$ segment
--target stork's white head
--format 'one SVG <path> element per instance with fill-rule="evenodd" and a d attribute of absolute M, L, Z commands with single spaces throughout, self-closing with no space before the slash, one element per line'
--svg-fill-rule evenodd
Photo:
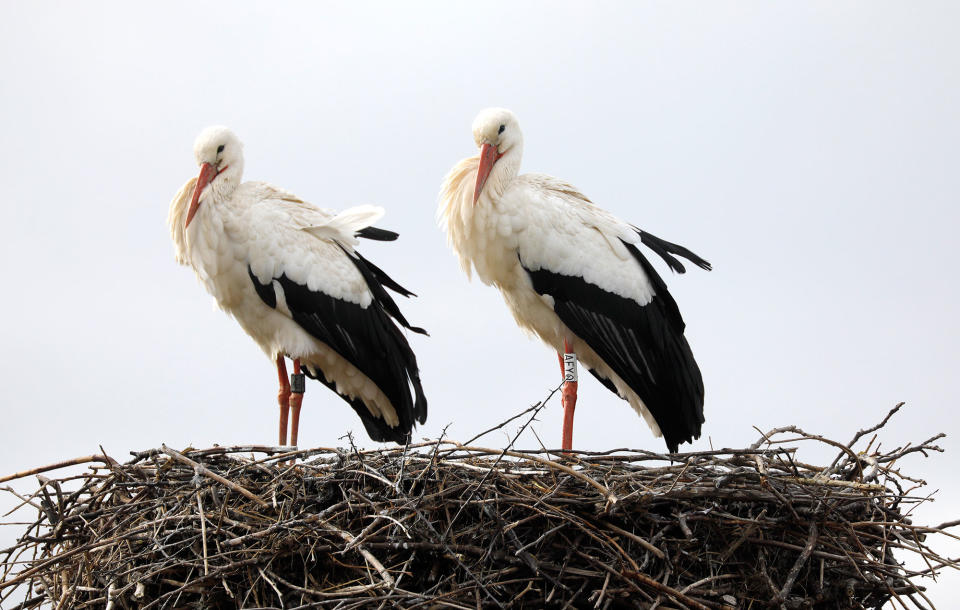
<path fill-rule="evenodd" d="M 194 143 L 194 154 L 200 170 L 185 224 L 187 227 L 199 208 L 202 194 L 207 186 L 217 187 L 223 193 L 229 192 L 239 184 L 243 169 L 242 144 L 236 134 L 226 127 L 220 126 L 212 126 L 205 129 L 199 134 Z"/>
<path fill-rule="evenodd" d="M 513 146 L 522 142 L 522 136 L 516 116 L 509 109 L 499 108 L 489 108 L 480 112 L 475 119 L 472 127 L 474 139 L 478 147 L 488 144 L 496 147 L 500 155 L 506 154 Z"/>
<path fill-rule="evenodd" d="M 480 161 L 474 193 L 474 203 L 475 205 L 495 164 L 503 157 L 513 152 L 513 156 L 518 156 L 522 150 L 523 137 L 516 116 L 509 110 L 502 108 L 488 108 L 478 114 L 473 123 L 473 134 L 475 142 L 480 149 Z M 519 167 L 519 161 L 515 164 Z"/>

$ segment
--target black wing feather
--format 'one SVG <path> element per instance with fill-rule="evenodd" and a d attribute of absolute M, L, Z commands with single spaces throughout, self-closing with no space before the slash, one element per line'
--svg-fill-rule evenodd
<path fill-rule="evenodd" d="M 613 393 L 619 395 L 619 393 L 612 381 L 601 376 L 593 369 L 588 369 L 591 374 L 605 387 Z"/>
<path fill-rule="evenodd" d="M 312 335 L 327 345 L 371 379 L 390 400 L 398 415 L 399 425 L 393 429 L 382 419 L 371 415 L 362 400 L 338 393 L 359 415 L 370 437 L 376 441 L 392 441 L 402 444 L 407 441 L 414 422 L 425 423 L 427 415 L 427 402 L 422 388 L 416 356 L 392 317 L 413 331 L 424 333 L 423 329 L 410 326 L 374 274 L 365 265 L 363 259 L 350 256 L 368 284 L 374 298 L 367 307 L 332 297 L 320 291 L 313 291 L 283 275 L 272 280 L 279 283 L 294 321 Z M 267 305 L 276 307 L 276 296 L 270 284 L 261 284 L 248 268 L 254 288 Z M 335 384 L 319 370 L 305 369 L 305 374 L 336 391 Z"/>
<path fill-rule="evenodd" d="M 712 270 L 711 264 L 688 249 L 682 246 L 661 239 L 645 231 L 637 229 L 637 233 L 641 236 L 641 242 L 652 250 L 665 261 L 671 270 L 681 274 L 685 273 L 685 269 L 682 263 L 671 254 L 676 254 L 685 258 L 692 262 L 701 268 L 707 270 Z"/>
<path fill-rule="evenodd" d="M 258 295 L 269 307 L 274 308 L 276 307 L 276 294 L 271 281 L 266 284 L 261 284 L 252 271 L 252 269 L 248 264 L 248 273 L 254 288 Z"/>
<path fill-rule="evenodd" d="M 379 241 L 393 241 L 400 237 L 398 233 L 392 231 L 371 226 L 369 226 L 355 232 L 355 235 L 362 238 Z"/>
<path fill-rule="evenodd" d="M 376 280 L 385 287 L 390 289 L 405 297 L 418 296 L 414 293 L 406 289 L 394 280 L 381 269 L 364 257 L 358 251 L 353 253 L 370 271 Z"/>
<path fill-rule="evenodd" d="M 401 286 L 380 269 L 355 252 L 351 255 L 348 251 L 340 247 L 354 263 L 363 276 L 377 303 L 391 316 L 408 329 L 419 334 L 428 335 L 427 331 L 422 328 L 411 326 L 400 311 L 396 303 L 384 288 L 384 284 L 400 294 L 407 296 L 414 294 Z"/>
<path fill-rule="evenodd" d="M 372 415 L 360 398 L 351 398 L 336 391 L 336 384 L 326 379 L 322 372 L 304 368 L 304 373 L 309 377 L 318 381 L 339 395 L 350 405 L 359 417 L 371 439 L 380 442 L 392 441 L 402 445 L 409 442 L 409 432 L 405 434 L 391 434 L 395 431 L 387 427 L 381 419 Z"/>
<path fill-rule="evenodd" d="M 643 401 L 658 423 L 670 452 L 675 452 L 680 443 L 699 438 L 703 421 L 704 390 L 701 373 L 683 333 L 684 323 L 676 304 L 659 275 L 634 245 L 623 242 L 650 279 L 656 293 L 651 302 L 643 305 L 605 290 L 579 277 L 558 274 L 545 269 L 531 270 L 525 267 L 538 294 L 551 296 L 554 301 L 554 310 L 566 326 L 589 345 Z M 600 379 L 607 388 L 616 391 L 611 382 Z"/>

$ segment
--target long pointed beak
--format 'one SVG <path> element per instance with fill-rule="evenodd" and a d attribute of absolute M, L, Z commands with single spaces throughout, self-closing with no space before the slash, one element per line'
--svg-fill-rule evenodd
<path fill-rule="evenodd" d="M 502 156 L 496 147 L 488 143 L 484 143 L 481 148 L 479 169 L 478 169 L 474 195 L 474 205 L 476 205 L 485 183 L 496 161 Z"/>
<path fill-rule="evenodd" d="M 200 197 L 204 189 L 209 183 L 218 173 L 210 163 L 203 163 L 195 187 L 185 223 L 185 228 L 188 227 L 192 219 L 198 210 L 200 202 Z"/>

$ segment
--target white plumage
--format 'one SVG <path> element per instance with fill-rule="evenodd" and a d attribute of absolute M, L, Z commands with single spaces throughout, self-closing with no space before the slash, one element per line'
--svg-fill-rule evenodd
<path fill-rule="evenodd" d="M 402 441 L 414 421 L 425 421 L 426 406 L 413 353 L 390 318 L 396 306 L 379 283 L 390 285 L 392 280 L 356 253 L 357 233 L 367 229 L 381 233 L 380 239 L 393 239 L 397 235 L 368 227 L 383 216 L 383 208 L 363 205 L 337 213 L 314 206 L 285 191 L 262 182 L 241 182 L 243 167 L 242 144 L 227 128 L 213 127 L 202 131 L 193 149 L 201 170 L 201 192 L 195 193 L 199 179 L 190 179 L 172 200 L 168 220 L 178 262 L 191 266 L 221 309 L 233 316 L 269 357 L 298 359 L 310 376 L 320 378 L 357 409 L 372 436 Z M 316 312 L 333 308 L 349 311 L 349 320 L 324 318 Z M 386 371 L 363 358 L 393 358 L 396 362 Z M 364 417 L 355 401 L 360 402 L 370 417 Z M 290 290 L 296 292 L 296 305 L 291 303 Z"/>
<path fill-rule="evenodd" d="M 473 269 L 482 282 L 499 288 L 518 325 L 538 336 L 560 353 L 571 350 L 585 366 L 630 403 L 659 437 L 664 427 L 670 428 L 666 441 L 671 448 L 700 434 L 703 392 L 698 370 L 683 336 L 683 322 L 662 282 L 636 248 L 646 242 L 675 269 L 684 269 L 670 253 L 683 255 L 707 269 L 710 265 L 685 249 L 653 237 L 597 207 L 572 185 L 547 175 L 533 174 L 518 175 L 524 142 L 515 115 L 501 108 L 482 111 L 474 123 L 474 139 L 482 153 L 459 162 L 446 176 L 441 191 L 438 218 L 468 277 Z M 689 383 L 672 384 L 673 390 L 686 391 L 690 396 L 676 398 L 674 405 L 665 404 L 655 388 L 671 386 L 662 379 L 670 368 L 683 368 Z M 666 350 L 642 335 L 669 333 Z M 671 408 L 684 411 L 675 425 Z"/>

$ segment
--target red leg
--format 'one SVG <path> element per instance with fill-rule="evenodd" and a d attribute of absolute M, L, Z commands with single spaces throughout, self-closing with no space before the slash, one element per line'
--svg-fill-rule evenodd
<path fill-rule="evenodd" d="M 565 338 L 564 343 L 565 356 L 559 356 L 565 379 L 562 391 L 562 402 L 564 409 L 564 414 L 562 438 L 562 450 L 567 451 L 572 450 L 572 437 L 574 414 L 577 398 L 577 364 L 576 355 Z M 567 360 L 572 360 L 570 369 L 567 368 Z"/>
<path fill-rule="evenodd" d="M 292 380 L 295 386 L 289 397 L 289 403 L 291 410 L 291 445 L 297 446 L 300 413 L 303 397 L 304 382 L 299 359 L 294 359 L 294 376 L 298 376 L 297 380 Z"/>
<path fill-rule="evenodd" d="M 282 353 L 277 355 L 277 369 L 280 386 L 278 394 L 278 401 L 280 408 L 279 433 L 279 444 L 282 446 L 286 444 L 288 415 L 290 388 L 285 363 L 284 356 Z"/>

